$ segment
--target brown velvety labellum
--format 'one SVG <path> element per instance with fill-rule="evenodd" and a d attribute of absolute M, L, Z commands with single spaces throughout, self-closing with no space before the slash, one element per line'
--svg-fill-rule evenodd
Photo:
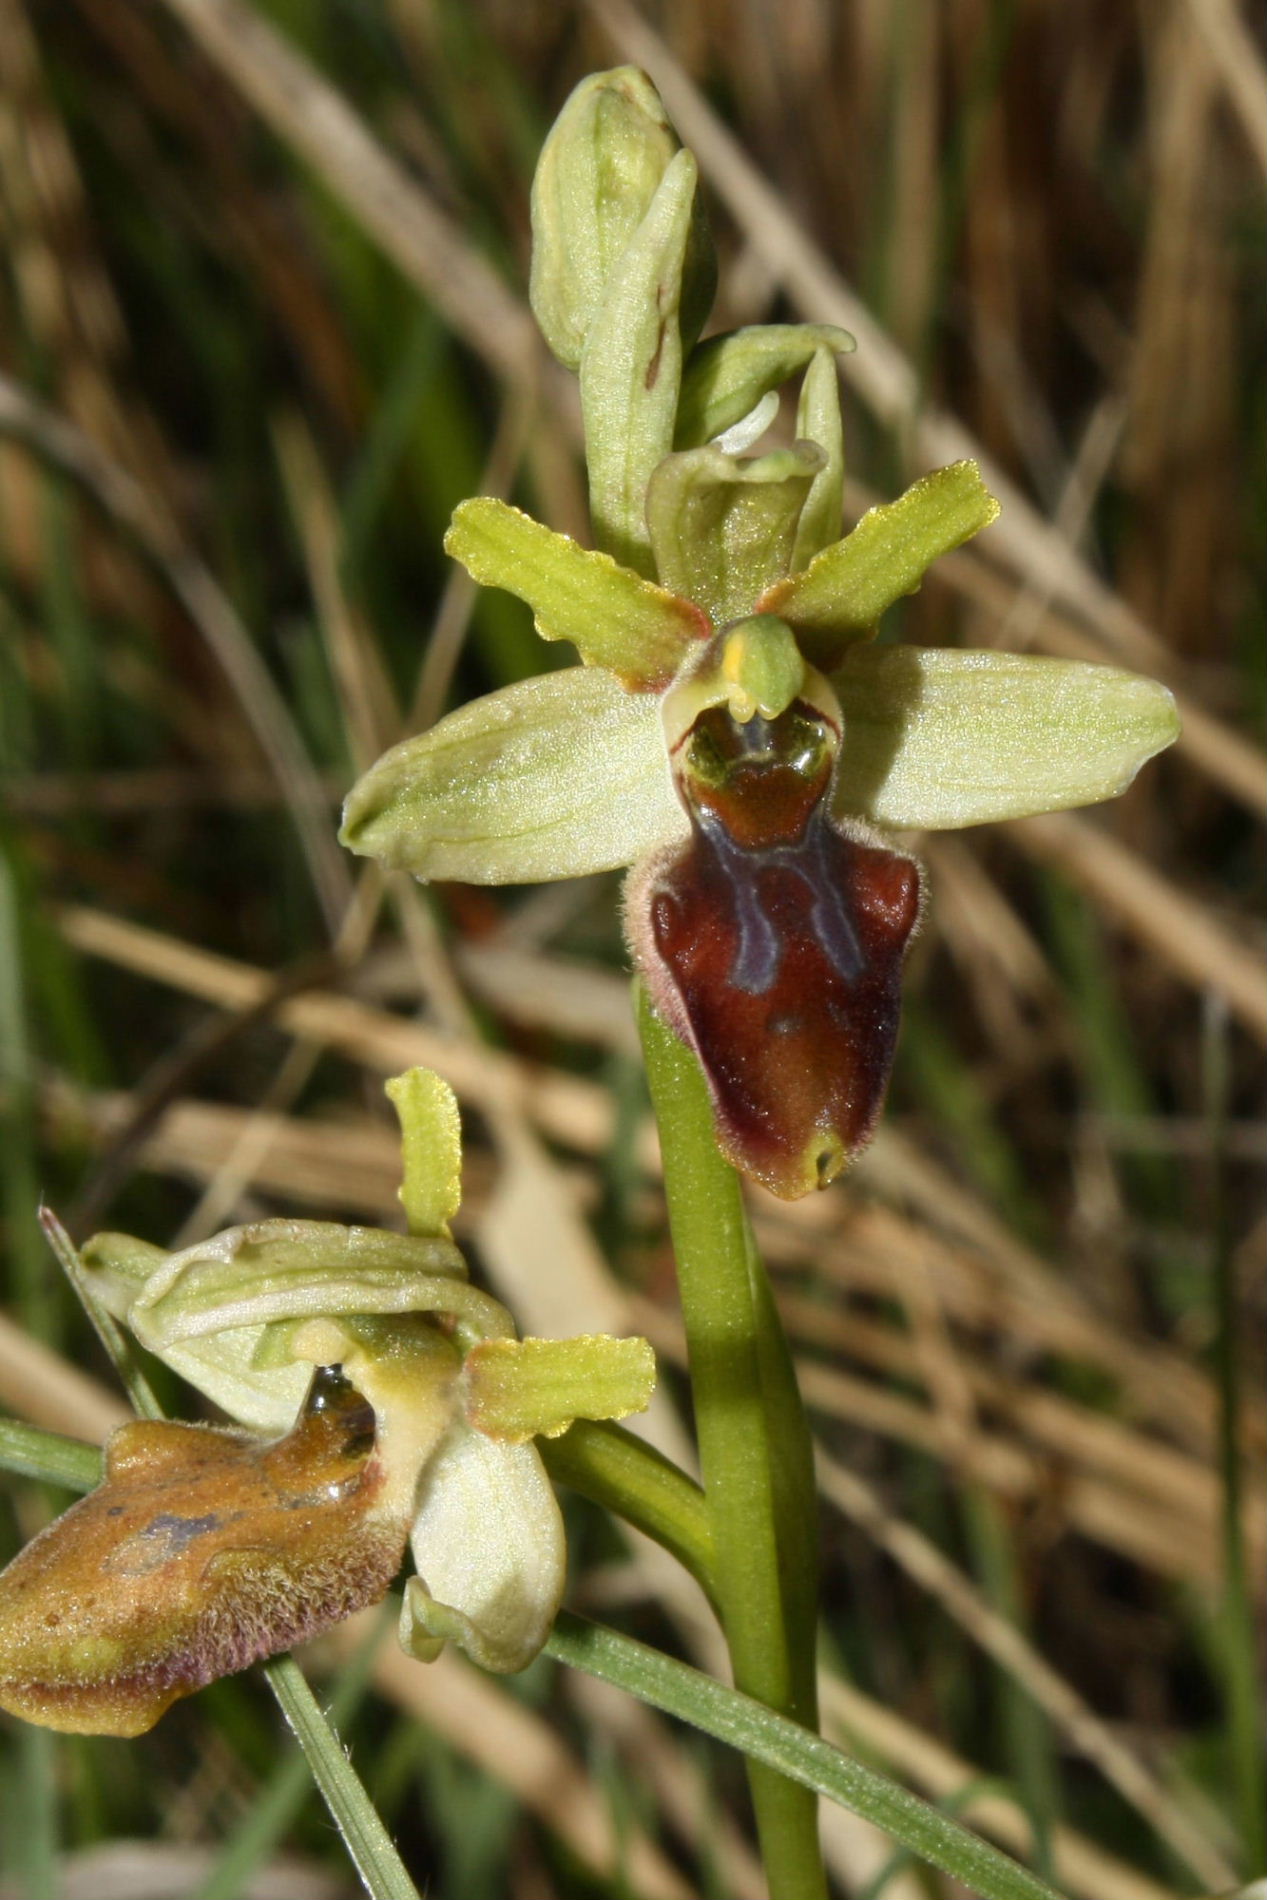
<path fill-rule="evenodd" d="M 230 1430 L 145 1420 L 121 1427 L 107 1444 L 103 1482 L 31 1542 L 0 1577 L 0 1706 L 32 1722 L 71 1732 L 132 1736 L 148 1731 L 176 1698 L 316 1634 L 386 1593 L 402 1559 L 407 1526 L 373 1515 L 382 1476 L 374 1452 L 374 1413 L 336 1368 L 319 1369 L 299 1421 L 287 1437 L 267 1443 Z"/>
<path fill-rule="evenodd" d="M 830 733 L 817 754 L 805 735 L 817 722 L 795 709 L 772 722 L 755 719 L 742 728 L 713 711 L 703 747 L 684 741 L 678 779 L 694 832 L 688 845 L 649 867 L 631 900 L 644 914 L 637 928 L 654 1004 L 698 1054 L 713 1098 L 721 1144 L 731 1162 L 784 1198 L 794 1198 L 833 1179 L 871 1132 L 882 1104 L 897 1036 L 903 956 L 920 911 L 920 873 L 908 856 L 842 833 L 826 811 L 831 765 Z"/>

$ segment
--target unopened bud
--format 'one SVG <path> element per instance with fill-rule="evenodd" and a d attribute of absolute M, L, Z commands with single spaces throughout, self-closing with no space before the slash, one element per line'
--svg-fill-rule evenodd
<path fill-rule="evenodd" d="M 533 251 L 529 301 L 552 353 L 570 369 L 578 369 L 588 332 L 602 303 L 612 271 L 645 216 L 668 165 L 681 147 L 653 84 L 637 67 L 628 66 L 589 76 L 577 86 L 565 104 L 543 147 L 532 186 Z M 697 201 L 684 265 L 680 321 L 687 346 L 699 334 L 711 305 L 716 285 L 716 266 L 711 243 Z"/>

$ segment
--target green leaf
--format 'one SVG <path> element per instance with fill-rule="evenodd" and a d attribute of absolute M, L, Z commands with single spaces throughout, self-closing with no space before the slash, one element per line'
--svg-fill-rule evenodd
<path fill-rule="evenodd" d="M 605 670 L 574 668 L 530 680 L 465 705 L 428 731 L 388 752 L 354 787 L 346 803 L 342 840 L 354 851 L 426 879 L 442 878 L 477 883 L 518 883 L 580 875 L 628 864 L 658 842 L 689 832 L 671 782 L 655 696 L 629 693 Z"/>
<path fill-rule="evenodd" d="M 712 446 L 667 456 L 654 471 L 647 494 L 647 513 L 658 572 L 664 585 L 699 604 L 718 626 L 756 611 L 756 601 L 790 570 L 799 518 L 814 479 L 826 462 L 822 451 L 802 443 L 795 448 L 747 459 L 733 457 Z"/>
<path fill-rule="evenodd" d="M 548 1654 L 626 1690 L 648 1704 L 678 1718 L 863 1817 L 986 1900 L 1061 1900 L 1043 1881 L 953 1819 L 851 1757 L 830 1742 L 745 1695 L 641 1643 L 563 1611 L 546 1646 Z"/>
<path fill-rule="evenodd" d="M 609 277 L 604 302 L 590 329 L 579 371 L 594 538 L 621 562 L 648 576 L 654 571 L 643 505 L 651 472 L 672 447 L 683 354 L 678 311 L 697 180 L 696 160 L 683 149 L 670 164 L 645 219 Z"/>
<path fill-rule="evenodd" d="M 746 417 L 763 397 L 806 368 L 821 350 L 834 366 L 834 354 L 853 351 L 855 344 L 848 332 L 831 324 L 756 325 L 708 338 L 692 352 L 683 373 L 673 446 L 680 450 L 704 445 Z M 815 432 L 798 427 L 798 434 L 820 442 Z"/>
<path fill-rule="evenodd" d="M 864 515 L 850 535 L 821 551 L 801 574 L 772 587 L 758 609 L 778 614 L 793 626 L 813 663 L 826 667 L 835 664 L 849 643 L 870 637 L 884 611 L 902 596 L 916 591 L 928 567 L 939 556 L 955 548 L 997 518 L 998 504 L 983 485 L 976 463 L 963 460 L 918 479 L 896 502 L 875 506 Z"/>
<path fill-rule="evenodd" d="M 379 1815 L 297 1664 L 288 1655 L 267 1665 L 265 1672 L 287 1722 L 303 1749 L 310 1770 L 371 1900 L 419 1900 L 418 1894 Z"/>
<path fill-rule="evenodd" d="M 1112 667 L 986 651 L 899 647 L 854 649 L 832 678 L 845 718 L 834 803 L 838 811 L 856 813 L 895 827 L 953 828 L 1097 802 L 1124 791 L 1144 761 L 1173 742 L 1180 728 L 1173 698 L 1159 683 Z"/>
<path fill-rule="evenodd" d="M 800 517 L 791 564 L 794 572 L 801 570 L 820 552 L 840 537 L 845 477 L 844 442 L 837 367 L 832 350 L 822 347 L 816 350 L 806 372 L 798 404 L 796 427 L 797 439 L 811 441 L 823 451 L 828 461 L 815 477 Z"/>
<path fill-rule="evenodd" d="M 399 1193 L 411 1236 L 449 1236 L 449 1225 L 459 1209 L 461 1197 L 461 1135 L 459 1111 L 453 1090 L 442 1077 L 425 1068 L 416 1067 L 388 1080 L 384 1086 L 400 1121 L 402 1136 L 403 1183 Z"/>
<path fill-rule="evenodd" d="M 609 668 L 631 687 L 659 687 L 668 682 L 691 647 L 707 636 L 710 628 L 700 610 L 616 562 L 607 554 L 583 547 L 497 499 L 482 497 L 459 504 L 445 539 L 445 548 L 481 585 L 501 587 L 518 595 L 532 608 L 537 631 L 545 640 L 571 640 L 586 663 Z"/>

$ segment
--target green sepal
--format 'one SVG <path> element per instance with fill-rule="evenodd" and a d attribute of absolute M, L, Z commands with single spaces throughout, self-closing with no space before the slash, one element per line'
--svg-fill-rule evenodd
<path fill-rule="evenodd" d="M 299 1219 L 269 1219 L 231 1228 L 166 1257 L 131 1304 L 129 1323 L 144 1316 L 145 1331 L 158 1344 L 267 1320 L 337 1314 L 411 1311 L 421 1305 L 401 1289 L 417 1281 L 465 1282 L 467 1267 L 458 1249 L 448 1239 L 407 1237 L 381 1230 Z"/>
<path fill-rule="evenodd" d="M 311 1371 L 302 1322 L 328 1322 L 333 1337 L 374 1324 L 374 1315 L 387 1315 L 382 1324 L 404 1327 L 403 1315 L 447 1315 L 465 1341 L 512 1337 L 515 1327 L 505 1308 L 465 1282 L 465 1262 L 451 1240 L 416 1239 L 370 1227 L 342 1227 L 317 1220 L 263 1220 L 246 1227 L 232 1227 L 177 1254 L 165 1254 L 119 1313 L 139 1341 L 231 1416 L 262 1431 L 285 1429 L 293 1420 Z M 118 1235 L 99 1235 L 84 1247 L 85 1268 L 114 1278 L 114 1301 L 124 1284 L 113 1266 L 138 1245 Z"/>
<path fill-rule="evenodd" d="M 1143 763 L 1175 740 L 1180 724 L 1170 692 L 1155 681 L 1111 667 L 988 651 L 898 647 L 854 647 L 832 678 L 843 711 L 844 731 L 834 796 L 835 809 L 899 828 L 954 828 L 1094 803 L 1121 793 Z"/>
<path fill-rule="evenodd" d="M 883 612 L 902 596 L 916 591 L 931 562 L 990 524 L 999 515 L 998 503 L 984 486 L 976 462 L 961 461 L 922 477 L 894 502 L 869 509 L 849 535 L 820 552 L 803 572 L 772 587 L 757 607 L 790 621 L 813 663 L 829 670 L 852 642 L 872 636 Z"/>
<path fill-rule="evenodd" d="M 749 415 L 763 397 L 806 368 L 820 350 L 834 361 L 834 354 L 851 352 L 856 344 L 847 331 L 831 324 L 756 325 L 708 338 L 693 350 L 683 372 L 673 447 L 682 450 L 704 445 Z M 812 430 L 798 429 L 798 434 L 821 440 Z"/>
<path fill-rule="evenodd" d="M 115 1318 L 124 1319 L 131 1304 L 153 1273 L 168 1257 L 167 1250 L 146 1241 L 120 1232 L 106 1231 L 91 1238 L 80 1251 L 80 1260 L 88 1275 L 94 1295 Z"/>
<path fill-rule="evenodd" d="M 822 451 L 806 442 L 756 458 L 736 458 L 710 446 L 667 456 L 654 471 L 647 493 L 646 510 L 658 572 L 664 585 L 699 604 L 717 626 L 758 611 L 755 602 L 789 572 L 800 514 L 814 479 L 826 462 Z"/>
<path fill-rule="evenodd" d="M 684 350 L 679 325 L 681 287 L 697 183 L 697 167 L 691 154 L 683 149 L 670 163 L 645 219 L 609 276 L 605 298 L 590 328 L 580 366 L 580 384 L 593 532 L 598 544 L 624 564 L 649 577 L 654 572 L 643 504 L 652 470 L 671 449 Z"/>
<path fill-rule="evenodd" d="M 422 878 L 484 883 L 518 883 L 581 875 L 625 865 L 668 836 L 685 836 L 689 827 L 675 796 L 660 731 L 658 699 L 652 694 L 630 693 L 605 669 L 573 668 L 529 680 L 463 706 L 428 731 L 389 751 L 354 787 L 347 801 L 341 839 L 350 849 Z"/>
<path fill-rule="evenodd" d="M 844 440 L 837 367 L 833 350 L 820 346 L 814 353 L 806 371 L 798 401 L 796 432 L 798 440 L 811 441 L 825 453 L 826 463 L 815 477 L 799 519 L 791 564 L 793 573 L 801 571 L 815 556 L 838 539 L 841 532 L 845 476 Z"/>
<path fill-rule="evenodd" d="M 539 1434 L 549 1438 L 560 1436 L 579 1417 L 592 1420 L 619 1419 L 643 1410 L 650 1402 L 656 1379 L 655 1358 L 649 1343 L 644 1338 L 591 1335 L 556 1339 L 496 1340 L 476 1345 L 465 1359 L 462 1378 L 467 1422 L 487 1436 L 508 1443 L 522 1443 Z"/>
<path fill-rule="evenodd" d="M 709 634 L 708 622 L 698 608 L 615 562 L 609 554 L 586 549 L 498 499 L 481 496 L 458 505 L 445 538 L 445 548 L 481 585 L 501 587 L 516 594 L 532 608 L 537 632 L 547 640 L 569 639 L 586 663 L 609 668 L 632 688 L 658 688 L 670 679 L 691 647 Z"/>
<path fill-rule="evenodd" d="M 289 1348 L 291 1326 L 283 1324 L 245 1327 L 169 1347 L 161 1355 L 168 1366 L 234 1420 L 263 1432 L 284 1432 L 293 1424 L 311 1376 L 311 1365 L 298 1363 Z M 132 1306 L 154 1273 L 170 1258 L 167 1250 L 119 1232 L 104 1232 L 89 1239 L 80 1256 L 94 1294 L 115 1318 L 128 1324 Z"/>
<path fill-rule="evenodd" d="M 393 1105 L 401 1125 L 403 1181 L 399 1193 L 411 1236 L 448 1236 L 461 1200 L 461 1125 L 456 1098 L 450 1085 L 433 1071 L 416 1066 L 384 1083 L 385 1091 Z"/>

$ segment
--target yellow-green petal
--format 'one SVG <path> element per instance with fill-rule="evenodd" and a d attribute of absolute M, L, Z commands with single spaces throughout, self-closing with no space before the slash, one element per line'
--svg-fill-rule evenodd
<path fill-rule="evenodd" d="M 937 557 L 957 547 L 998 517 L 998 503 L 985 487 L 975 462 L 963 461 L 925 475 L 894 502 L 870 509 L 848 536 L 821 551 L 804 571 L 772 587 L 758 608 L 778 615 L 793 625 L 809 657 L 821 666 L 833 665 L 850 643 L 871 637 L 883 612 L 902 596 L 916 591 L 927 569 Z"/>
<path fill-rule="evenodd" d="M 626 692 L 605 669 L 572 668 L 518 684 L 459 708 L 429 731 L 387 752 L 354 787 L 346 803 L 342 840 L 354 851 L 425 879 L 450 879 L 473 883 L 519 883 L 581 875 L 628 864 L 658 842 L 687 834 L 688 827 L 672 786 L 660 730 L 658 698 Z"/>
<path fill-rule="evenodd" d="M 1180 724 L 1170 692 L 1155 681 L 1111 667 L 1004 653 L 895 646 L 854 648 L 832 678 L 845 718 L 835 795 L 836 808 L 895 827 L 954 828 L 1094 803 L 1121 793 L 1143 763 L 1175 740 Z"/>
<path fill-rule="evenodd" d="M 399 1194 L 411 1235 L 449 1237 L 449 1224 L 457 1213 L 461 1198 L 461 1128 L 456 1098 L 450 1085 L 434 1071 L 416 1066 L 384 1083 L 385 1091 L 394 1106 L 401 1126 L 403 1182 Z"/>
<path fill-rule="evenodd" d="M 489 1340 L 474 1346 L 465 1359 L 462 1378 L 467 1422 L 482 1433 L 505 1443 L 523 1443 L 537 1434 L 556 1438 L 579 1417 L 593 1420 L 620 1419 L 648 1406 L 657 1380 L 653 1348 L 645 1338 L 587 1335 L 560 1339 Z"/>
<path fill-rule="evenodd" d="M 516 594 L 532 608 L 537 632 L 547 640 L 567 639 L 586 663 L 609 668 L 632 688 L 659 687 L 669 680 L 689 650 L 710 632 L 700 610 L 598 551 L 586 549 L 498 499 L 481 496 L 458 505 L 445 538 L 445 548 L 481 585 L 501 587 Z"/>

